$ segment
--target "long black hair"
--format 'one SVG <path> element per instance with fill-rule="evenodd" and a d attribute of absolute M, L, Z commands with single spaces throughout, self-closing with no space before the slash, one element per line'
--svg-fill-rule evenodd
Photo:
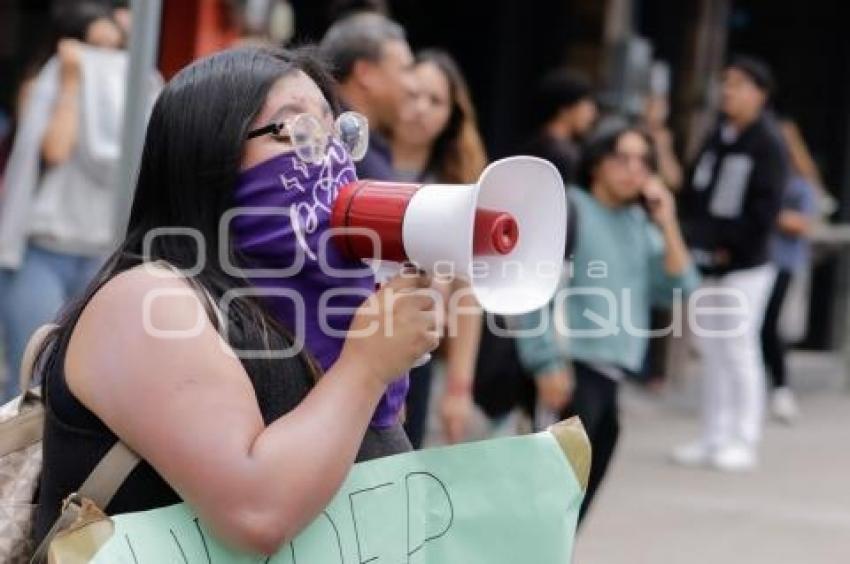
<path fill-rule="evenodd" d="M 66 345 L 75 323 L 87 303 L 102 286 L 116 275 L 145 261 L 164 261 L 180 269 L 189 270 L 200 262 L 202 266 L 189 282 L 208 291 L 217 302 L 230 289 L 248 286 L 248 281 L 226 272 L 219 258 L 222 242 L 219 237 L 219 222 L 223 214 L 233 206 L 233 193 L 240 169 L 247 132 L 264 105 L 268 92 L 278 79 L 296 70 L 304 72 L 317 84 L 336 115 L 339 110 L 333 81 L 310 48 L 288 51 L 254 47 L 244 47 L 220 52 L 197 61 L 182 70 L 168 82 L 155 104 L 148 125 L 135 194 L 125 238 L 107 261 L 81 298 L 63 312 L 55 336 Z M 289 336 L 259 303 L 250 298 L 236 298 L 228 309 L 229 322 L 236 322 L 245 341 L 268 343 L 270 338 L 283 335 L 286 342 Z M 192 237 L 162 230 L 175 227 L 198 233 L 204 242 L 201 249 Z M 223 249 L 240 264 L 232 249 Z M 162 234 L 144 241 L 156 229 Z"/>

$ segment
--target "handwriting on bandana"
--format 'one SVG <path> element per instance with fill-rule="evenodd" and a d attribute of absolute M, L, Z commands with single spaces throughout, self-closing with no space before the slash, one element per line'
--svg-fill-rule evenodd
<path fill-rule="evenodd" d="M 309 165 L 296 156 L 292 155 L 292 174 L 283 174 L 279 176 L 282 186 L 287 192 L 296 191 L 305 196 L 291 205 L 289 211 L 290 221 L 299 245 L 311 260 L 317 260 L 315 250 L 311 248 L 309 236 L 315 234 L 320 227 L 328 225 L 333 204 L 341 187 L 356 180 L 356 172 L 347 157 L 343 148 L 335 144 L 331 144 L 324 160 L 321 167 L 316 179 L 310 187 L 312 179 Z"/>

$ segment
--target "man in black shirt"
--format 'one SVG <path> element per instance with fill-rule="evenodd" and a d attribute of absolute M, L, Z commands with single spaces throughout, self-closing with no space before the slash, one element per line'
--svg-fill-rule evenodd
<path fill-rule="evenodd" d="M 544 76 L 539 87 L 535 106 L 540 124 L 533 136 L 522 148 L 522 153 L 540 157 L 548 160 L 554 164 L 561 174 L 566 186 L 573 182 L 579 155 L 578 140 L 592 128 L 597 116 L 597 108 L 590 83 L 582 76 L 567 69 L 557 68 Z"/>
<path fill-rule="evenodd" d="M 702 353 L 704 388 L 703 396 L 704 432 L 702 439 L 674 451 L 674 460 L 685 465 L 709 464 L 719 469 L 732 471 L 752 469 L 757 463 L 756 448 L 760 438 L 765 398 L 763 361 L 760 353 L 759 330 L 776 271 L 768 261 L 768 238 L 774 226 L 788 175 L 785 148 L 770 112 L 765 108 L 773 87 L 772 75 L 766 64 L 756 58 L 740 56 L 732 60 L 724 70 L 722 94 L 722 117 L 700 152 L 680 204 L 685 234 L 694 260 L 705 276 L 701 297 L 693 300 L 690 321 Z"/>

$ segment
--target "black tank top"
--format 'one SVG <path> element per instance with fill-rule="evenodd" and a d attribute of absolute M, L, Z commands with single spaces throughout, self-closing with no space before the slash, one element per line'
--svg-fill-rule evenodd
<path fill-rule="evenodd" d="M 33 535 L 37 542 L 41 540 L 58 517 L 62 501 L 70 494 L 77 491 L 96 465 L 116 442 L 117 438 L 99 418 L 78 401 L 67 386 L 63 369 L 68 341 L 59 345 L 46 357 L 42 370 L 46 415 L 43 444 L 43 463 Z M 251 380 L 265 424 L 269 424 L 291 410 L 304 399 L 314 382 L 309 368 L 301 356 L 284 359 L 241 359 L 242 363 Z M 179 496 L 146 461 L 141 461 L 118 491 L 105 510 L 109 515 L 157 508 L 181 502 Z M 358 462 L 410 450 L 410 446 L 401 424 L 385 429 L 368 429 L 357 456 Z M 231 323 L 228 337 L 233 346 L 246 350 L 259 350 L 257 343 L 245 343 L 237 323 Z M 273 335 L 266 347 L 279 350 L 285 346 L 282 337 Z"/>

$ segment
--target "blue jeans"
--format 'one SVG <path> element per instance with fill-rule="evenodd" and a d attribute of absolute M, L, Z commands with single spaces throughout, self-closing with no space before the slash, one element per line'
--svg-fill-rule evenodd
<path fill-rule="evenodd" d="M 102 263 L 102 258 L 56 253 L 30 244 L 20 268 L 14 271 L 0 270 L 0 310 L 6 359 L 6 381 L 1 393 L 3 402 L 18 394 L 18 386 L 20 367 L 24 351 L 29 338 L 38 327 L 54 320 L 61 308 L 69 301 L 80 296 Z"/>

